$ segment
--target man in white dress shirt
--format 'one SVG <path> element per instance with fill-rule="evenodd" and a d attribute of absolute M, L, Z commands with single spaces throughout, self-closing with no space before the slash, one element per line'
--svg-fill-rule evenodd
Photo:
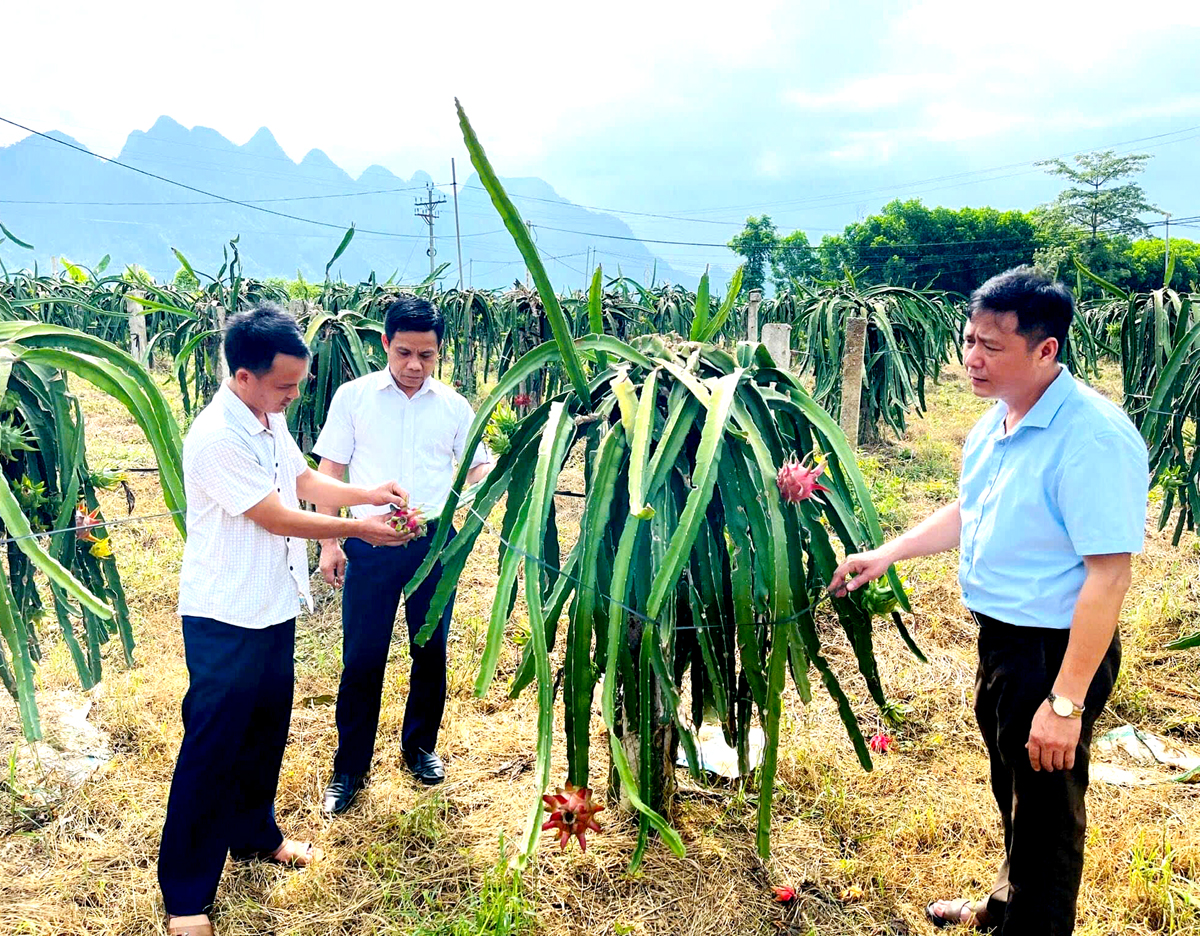
<path fill-rule="evenodd" d="M 402 548 L 380 548 L 351 535 L 342 547 L 336 538 L 322 539 L 320 568 L 327 582 L 343 589 L 343 670 L 336 706 L 338 746 L 323 806 L 328 815 L 346 811 L 365 784 L 374 751 L 384 678 L 393 626 L 403 590 L 427 555 L 439 516 L 450 492 L 458 463 L 470 457 L 469 484 L 484 478 L 492 463 L 484 445 L 471 454 L 464 450 L 474 414 L 465 398 L 433 377 L 444 336 L 444 318 L 426 299 L 405 295 L 386 309 L 383 345 L 389 362 L 386 369 L 343 384 L 334 395 L 324 427 L 312 451 L 321 458 L 319 471 L 340 479 L 348 472 L 350 484 L 367 485 L 395 476 L 429 520 L 427 536 L 406 542 Z M 404 761 L 419 781 L 432 785 L 444 780 L 444 767 L 435 749 L 445 703 L 447 640 L 454 598 L 446 605 L 439 627 L 422 647 L 412 640 L 424 624 L 442 572 L 440 562 L 404 604 L 412 663 L 401 740 Z M 352 507 L 355 516 L 366 517 L 385 508 Z"/>
<path fill-rule="evenodd" d="M 299 499 L 328 506 L 404 504 L 407 496 L 396 482 L 383 480 L 370 488 L 348 485 L 312 470 L 290 435 L 282 412 L 295 397 L 308 368 L 308 349 L 295 319 L 276 305 L 265 304 L 232 317 L 225 333 L 225 354 L 231 376 L 192 424 L 183 447 L 188 532 L 180 578 L 179 603 L 190 684 L 183 703 L 184 736 L 172 782 L 159 856 L 159 878 L 171 936 L 213 936 L 209 914 L 228 852 L 237 860 L 254 859 L 303 866 L 320 855 L 310 844 L 284 838 L 275 820 L 274 800 L 292 706 L 294 625 L 302 600 L 311 608 L 306 539 L 343 535 L 378 545 L 397 544 L 402 538 L 379 516 L 345 519 L 300 510 Z"/>

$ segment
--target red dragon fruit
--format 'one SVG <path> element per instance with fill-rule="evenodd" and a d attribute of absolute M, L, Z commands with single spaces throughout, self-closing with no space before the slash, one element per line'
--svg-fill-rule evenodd
<path fill-rule="evenodd" d="M 421 538 L 427 534 L 427 521 L 419 507 L 405 506 L 401 507 L 393 507 L 389 520 L 394 529 L 401 531 L 406 530 L 413 534 L 413 538 Z"/>
<path fill-rule="evenodd" d="M 532 405 L 532 397 L 526 393 L 517 393 L 513 399 L 513 406 L 519 409 L 523 409 Z"/>
<path fill-rule="evenodd" d="M 589 829 L 601 833 L 601 828 L 593 816 L 605 808 L 601 805 L 593 802 L 590 788 L 577 788 L 568 783 L 565 789 L 558 787 L 557 794 L 543 794 L 544 807 L 551 815 L 542 827 L 543 831 L 554 829 L 558 832 L 560 849 L 564 849 L 572 836 L 576 836 L 582 851 L 586 851 L 586 833 Z"/>
<path fill-rule="evenodd" d="M 776 479 L 778 488 L 784 500 L 793 504 L 797 504 L 805 500 L 814 499 L 821 503 L 825 503 L 817 492 L 830 490 L 817 481 L 826 468 L 823 462 L 815 462 L 811 467 L 807 464 L 810 456 L 806 455 L 803 461 L 796 458 L 794 454 L 780 468 Z"/>

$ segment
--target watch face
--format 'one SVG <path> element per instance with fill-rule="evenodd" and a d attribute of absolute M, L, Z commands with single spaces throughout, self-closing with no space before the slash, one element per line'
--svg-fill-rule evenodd
<path fill-rule="evenodd" d="M 1052 708 L 1057 715 L 1064 717 L 1069 717 L 1072 713 L 1074 709 L 1073 703 L 1069 700 L 1063 697 L 1055 697 L 1052 702 Z"/>

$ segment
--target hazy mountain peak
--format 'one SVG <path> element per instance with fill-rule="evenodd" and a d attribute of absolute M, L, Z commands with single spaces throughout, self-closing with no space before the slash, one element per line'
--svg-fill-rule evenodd
<path fill-rule="evenodd" d="M 288 158 L 286 153 L 278 143 L 269 129 L 264 126 L 259 128 L 246 144 L 241 147 L 244 152 L 264 156 Z"/>
<path fill-rule="evenodd" d="M 4 205 L 3 222 L 39 249 L 33 254 L 0 243 L 0 254 L 10 269 L 48 262 L 49 256 L 96 257 L 111 254 L 115 266 L 135 263 L 161 278 L 171 278 L 179 266 L 168 245 L 178 247 L 199 271 L 216 271 L 223 261 L 222 246 L 237 234 L 245 274 L 320 277 L 345 228 L 353 222 L 364 235 L 355 239 L 339 262 L 339 270 L 351 280 L 373 271 L 411 284 L 427 274 L 429 226 L 416 212 L 426 184 L 437 182 L 435 197 L 445 199 L 434 222 L 435 264 L 457 259 L 456 226 L 461 230 L 464 272 L 474 286 L 500 287 L 522 277 L 523 262 L 474 173 L 459 184 L 459 218 L 451 205 L 448 165 L 433 174 L 418 169 L 408 180 L 379 165 L 371 165 L 354 181 L 322 149 L 311 149 L 299 164 L 288 157 L 268 128 L 262 127 L 241 147 L 210 127 L 187 127 L 164 115 L 147 130 L 130 132 L 121 155 L 131 163 L 182 185 L 247 202 L 243 205 L 219 203 L 35 137 L 0 149 L 0 178 L 6 198 L 32 203 Z M 586 264 L 597 259 L 613 270 L 618 258 L 597 235 L 633 236 L 626 223 L 611 215 L 589 212 L 561 198 L 543 179 L 503 179 L 517 202 L 532 223 L 552 282 L 577 288 L 586 283 Z M 640 274 L 653 268 L 654 258 L 642 243 L 622 240 L 619 261 Z M 677 278 L 664 263 L 658 264 L 659 279 Z M 52 213 L 41 207 L 44 200 L 62 203 Z M 85 148 L 64 133 L 52 137 Z"/>
<path fill-rule="evenodd" d="M 387 168 L 377 164 L 372 164 L 363 171 L 357 181 L 362 184 L 369 184 L 373 189 L 382 186 L 393 186 L 404 182 Z"/>
<path fill-rule="evenodd" d="M 188 135 L 189 131 L 183 125 L 166 115 L 161 115 L 154 123 L 145 134 L 149 136 L 160 137 L 175 137 Z"/>

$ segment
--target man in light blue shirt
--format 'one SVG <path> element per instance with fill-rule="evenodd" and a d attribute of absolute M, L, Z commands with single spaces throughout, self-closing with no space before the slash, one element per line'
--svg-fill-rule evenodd
<path fill-rule="evenodd" d="M 837 569 L 830 589 L 841 596 L 879 577 L 895 562 L 960 548 L 959 577 L 965 603 L 980 627 L 975 712 L 989 753 L 992 789 L 1003 820 L 1005 852 L 994 889 L 986 900 L 938 900 L 927 905 L 926 917 L 938 927 L 957 924 L 1024 936 L 1056 936 L 1073 932 L 1087 821 L 1084 804 L 1092 728 L 1111 691 L 1121 661 L 1117 622 L 1131 576 L 1131 555 L 1142 550 L 1149 479 L 1147 446 L 1120 408 L 1075 380 L 1060 363 L 1075 305 L 1068 290 L 1041 273 L 1025 266 L 991 278 L 973 294 L 964 335 L 964 363 L 975 395 L 999 401 L 975 425 L 964 446 L 959 497 L 913 529 L 876 550 L 848 557 Z"/>

